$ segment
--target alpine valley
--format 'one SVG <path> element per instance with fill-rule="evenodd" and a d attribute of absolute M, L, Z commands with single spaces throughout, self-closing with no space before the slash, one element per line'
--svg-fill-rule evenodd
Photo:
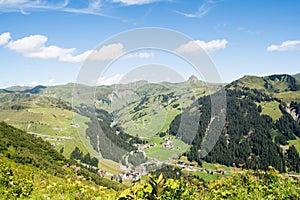
<path fill-rule="evenodd" d="M 291 180 L 284 178 L 273 182 L 268 179 L 268 175 L 275 177 L 283 175 L 292 176 L 297 180 L 300 169 L 300 75 L 277 74 L 263 77 L 253 76 L 245 76 L 229 84 L 207 83 L 192 76 L 184 82 L 176 83 L 165 82 L 159 83 L 150 83 L 146 81 L 138 81 L 133 83 L 94 87 L 85 85 L 71 84 L 52 86 L 21 87 L 15 86 L 0 90 L 0 184 L 0 194 L 6 198 L 31 197 L 37 199 L 81 199 L 92 199 L 96 197 L 104 199 L 132 199 L 142 191 L 146 199 L 155 199 L 154 197 L 166 195 L 173 187 L 178 187 L 177 193 L 178 199 L 188 199 L 183 195 L 187 195 L 191 199 L 211 199 L 209 191 L 214 191 L 214 198 L 220 197 L 225 198 L 222 188 L 231 193 L 234 180 L 238 181 L 241 175 L 249 185 L 242 188 L 237 188 L 240 196 L 251 185 L 270 185 Z M 299 185 L 290 182 L 277 187 L 287 191 L 287 198 L 299 199 Z M 226 105 L 212 114 L 212 98 L 224 95 Z M 203 148 L 202 144 L 211 139 L 215 141 L 212 149 Z M 74 101 L 74 96 L 80 93 L 88 97 L 82 102 Z M 265 189 L 251 190 L 253 194 L 267 195 Z M 219 127 L 213 124 L 220 122 L 221 116 L 225 116 L 224 127 Z M 208 135 L 219 128 L 221 133 L 216 138 Z M 180 177 L 189 180 L 190 190 L 186 184 L 181 185 Z M 141 182 L 139 187 L 124 190 L 135 182 Z M 194 198 L 192 193 L 202 193 Z M 150 181 L 142 182 L 150 175 Z M 249 179 L 245 177 L 259 177 L 259 179 Z M 222 179 L 223 183 L 214 182 Z M 93 97 L 91 105 L 89 97 Z M 179 193 L 181 189 L 187 193 Z M 225 180 L 226 176 L 233 179 Z M 252 173 L 257 172 L 260 177 Z M 146 190 L 151 186 L 151 191 Z M 199 188 L 191 191 L 195 187 Z M 292 188 L 290 192 L 287 188 Z"/>

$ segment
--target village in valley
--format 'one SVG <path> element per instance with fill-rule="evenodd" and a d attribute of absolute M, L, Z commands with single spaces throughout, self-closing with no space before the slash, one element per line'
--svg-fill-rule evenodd
<path fill-rule="evenodd" d="M 109 172 L 102 169 L 98 169 L 98 175 L 105 177 L 106 176 L 110 177 L 115 180 L 120 181 L 137 181 L 148 175 L 148 173 L 153 172 L 158 169 L 165 166 L 170 165 L 168 166 L 178 167 L 185 171 L 189 173 L 201 173 L 211 175 L 223 175 L 229 173 L 220 167 L 216 167 L 213 169 L 214 167 L 203 168 L 198 166 L 197 162 L 190 162 L 184 157 L 174 153 L 172 156 L 164 161 L 160 161 L 155 158 L 148 157 L 148 161 L 137 166 L 125 166 L 120 163 L 120 170 L 124 172 L 118 174 L 114 174 Z M 168 137 L 164 137 L 162 142 L 158 143 L 142 144 L 144 145 L 137 144 L 138 151 L 145 153 L 145 150 L 151 150 L 152 148 L 159 147 L 159 149 L 167 150 L 171 152 L 176 149 L 177 150 L 181 148 L 174 146 L 172 140 Z"/>
<path fill-rule="evenodd" d="M 102 177 L 106 177 L 113 180 L 120 181 L 137 181 L 148 175 L 149 172 L 153 172 L 158 169 L 164 166 L 168 165 L 181 168 L 183 171 L 190 172 L 198 172 L 211 175 L 218 174 L 223 175 L 229 172 L 222 169 L 215 169 L 215 170 L 199 167 L 197 163 L 193 162 L 189 162 L 186 158 L 182 160 L 180 154 L 176 153 L 182 150 L 182 146 L 173 144 L 174 138 L 166 136 L 158 138 L 160 139 L 150 143 L 148 141 L 144 144 L 133 144 L 137 147 L 137 151 L 142 153 L 146 155 L 146 152 L 157 151 L 160 153 L 160 151 L 168 152 L 169 158 L 163 161 L 149 156 L 147 162 L 141 164 L 137 166 L 130 165 L 126 166 L 119 163 L 119 168 L 122 173 L 113 173 L 109 170 L 105 170 L 82 162 L 78 160 L 83 167 L 97 171 L 97 174 Z M 42 134 L 38 133 L 30 132 L 30 134 L 36 137 L 41 137 L 45 140 L 50 142 L 52 147 L 60 146 L 64 146 L 64 140 L 70 140 L 72 136 L 50 135 Z M 72 168 L 74 172 L 78 172 L 81 168 L 78 166 L 69 166 L 65 165 L 64 168 L 68 167 Z M 62 132 L 67 128 L 62 128 L 59 126 L 55 126 L 53 130 Z M 71 127 L 78 129 L 79 125 L 75 123 L 71 123 L 70 126 Z M 78 177 L 79 179 L 82 177 Z"/>

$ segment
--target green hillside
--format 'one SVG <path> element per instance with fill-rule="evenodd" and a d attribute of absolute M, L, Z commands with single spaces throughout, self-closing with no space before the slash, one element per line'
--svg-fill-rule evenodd
<path fill-rule="evenodd" d="M 163 132 L 167 130 L 172 120 L 185 108 L 194 102 L 194 100 L 204 95 L 208 95 L 218 90 L 223 86 L 218 84 L 212 85 L 210 91 L 205 83 L 196 79 L 190 79 L 185 82 L 175 84 L 171 83 L 151 84 L 153 83 L 146 84 L 136 88 L 124 90 L 125 89 L 118 89 L 118 85 L 116 90 L 120 94 L 112 102 L 111 107 L 115 122 L 121 126 L 129 134 L 134 135 L 138 135 L 142 137 L 149 137 L 154 135 L 159 132 Z M 124 95 L 129 94 L 131 99 L 127 100 L 121 97 Z M 106 107 L 100 104 L 99 107 L 105 109 Z"/>
<path fill-rule="evenodd" d="M 186 81 L 179 83 L 149 83 L 145 81 L 140 81 L 132 83 L 93 87 L 82 85 L 69 84 L 56 86 L 38 86 L 31 88 L 12 87 L 5 90 L 0 95 L 0 120 L 32 134 L 38 136 L 51 143 L 54 148 L 68 158 L 76 146 L 85 154 L 89 152 L 91 156 L 95 156 L 101 160 L 100 164 L 101 168 L 116 174 L 121 172 L 120 163 L 128 162 L 128 158 L 136 164 L 141 161 L 145 162 L 153 158 L 158 161 L 165 161 L 172 157 L 176 157 L 189 152 L 189 159 L 194 159 L 199 146 L 207 128 L 210 124 L 209 115 L 209 96 L 220 90 L 224 84 L 208 84 L 192 76 Z M 300 102 L 299 81 L 288 75 L 273 75 L 264 77 L 246 76 L 226 86 L 229 115 L 227 119 L 229 125 L 221 137 L 222 146 L 214 147 L 225 150 L 233 155 L 225 155 L 218 153 L 207 157 L 207 162 L 217 162 L 228 165 L 235 163 L 244 163 L 250 167 L 247 163 L 248 157 L 257 156 L 256 167 L 266 169 L 269 163 L 284 172 L 285 167 L 281 166 L 286 158 L 285 151 L 290 148 L 292 144 L 296 144 L 299 138 L 297 126 L 291 118 L 288 106 L 292 101 Z M 262 154 L 255 154 L 255 150 L 244 148 L 240 151 L 248 150 L 244 155 L 233 153 L 239 150 L 239 145 L 249 142 L 250 138 L 254 136 L 257 145 L 258 136 L 262 129 L 262 125 L 266 127 L 262 137 L 266 137 L 266 148 L 273 149 L 268 153 L 278 157 L 265 163 L 261 159 Z M 197 122 L 192 121 L 180 123 L 180 117 L 185 114 L 188 116 L 201 115 L 201 127 L 197 133 L 189 133 L 192 128 L 197 126 Z M 147 158 L 141 157 L 138 153 L 139 162 L 132 158 L 132 154 L 137 150 L 142 151 Z M 79 102 L 73 95 L 79 95 L 84 102 Z M 176 124 L 180 124 L 180 132 L 176 134 L 178 128 Z M 224 161 L 226 157 L 231 161 Z M 98 131 L 100 126 L 103 131 Z M 70 104 L 74 99 L 74 105 Z M 167 141 L 171 145 L 166 145 Z M 76 89 L 74 94 L 74 85 Z"/>
<path fill-rule="evenodd" d="M 89 119 L 73 111 L 71 104 L 60 99 L 36 94 L 25 94 L 14 93 L 8 94 L 0 95 L 0 120 L 16 127 L 22 130 L 38 136 L 50 142 L 58 150 L 64 148 L 63 156 L 69 157 L 75 146 L 79 147 L 84 153 L 90 152 L 91 156 L 97 156 L 99 155 L 90 144 L 90 142 L 86 137 L 87 122 L 89 122 Z"/>
<path fill-rule="evenodd" d="M 282 115 L 282 113 L 279 107 L 280 105 L 280 103 L 276 101 L 268 101 L 264 102 L 261 102 L 257 104 L 260 105 L 262 109 L 261 114 L 262 115 L 267 115 L 271 117 L 275 121 L 279 119 Z"/>
<path fill-rule="evenodd" d="M 181 83 L 170 83 L 166 82 L 158 84 L 149 83 L 144 81 L 132 83 L 109 86 L 99 86 L 96 88 L 78 84 L 70 84 L 55 86 L 38 86 L 31 88 L 10 87 L 6 89 L 14 95 L 23 95 L 28 94 L 41 96 L 54 99 L 58 99 L 70 105 L 72 101 L 74 106 L 78 106 L 82 103 L 88 105 L 95 101 L 97 108 L 112 112 L 114 117 L 114 123 L 118 124 L 129 134 L 134 136 L 138 134 L 142 137 L 148 137 L 162 131 L 166 131 L 170 123 L 176 115 L 180 113 L 180 110 L 192 104 L 194 100 L 204 95 L 208 95 L 215 92 L 223 86 L 222 84 L 209 84 L 210 91 L 205 82 L 199 81 L 196 77 L 192 77 L 188 80 Z M 74 87 L 84 102 L 77 102 L 73 98 Z M 46 106 L 40 105 L 41 109 Z"/>
<path fill-rule="evenodd" d="M 274 75 L 262 77 L 252 76 L 245 76 L 238 80 L 233 82 L 231 85 L 234 86 L 245 87 L 243 88 L 248 87 L 251 89 L 255 89 L 271 93 L 277 93 L 291 91 L 298 91 L 300 82 L 293 77 L 289 75 L 284 74 L 282 75 Z"/>
<path fill-rule="evenodd" d="M 171 140 L 174 145 L 171 149 L 163 149 L 161 143 L 165 140 L 157 136 L 159 133 L 168 132 L 169 126 L 176 116 L 182 112 L 182 110 L 192 104 L 196 99 L 214 92 L 218 90 L 222 87 L 222 84 L 213 84 L 209 85 L 210 91 L 208 88 L 207 84 L 195 78 L 192 77 L 188 80 L 181 83 L 169 83 L 165 82 L 158 84 L 141 82 L 131 87 L 124 85 L 115 85 L 114 95 L 111 99 L 111 104 L 108 105 L 99 103 L 97 106 L 102 109 L 109 111 L 112 110 L 113 122 L 119 126 L 128 134 L 132 136 L 137 136 L 143 139 L 149 144 L 153 144 L 157 146 L 144 150 L 147 156 L 164 162 L 175 154 L 180 155 L 184 153 L 189 147 L 177 138 L 172 138 Z M 110 110 L 106 108 L 110 106 Z"/>
<path fill-rule="evenodd" d="M 293 75 L 293 77 L 299 80 L 300 80 L 300 73 Z"/>
<path fill-rule="evenodd" d="M 289 103 L 292 101 L 300 101 L 300 81 L 296 79 L 292 76 L 283 74 L 284 75 L 274 75 L 262 77 L 252 76 L 245 76 L 240 79 L 237 80 L 227 86 L 228 88 L 233 89 L 237 89 L 237 88 L 242 90 L 247 89 L 253 89 L 267 94 L 273 97 L 279 98 L 280 99 L 287 103 Z"/>
<path fill-rule="evenodd" d="M 213 149 L 203 160 L 212 163 L 218 163 L 230 166 L 241 164 L 252 169 L 262 169 L 266 170 L 269 166 L 273 166 L 277 169 L 282 172 L 296 168 L 299 173 L 300 159 L 293 160 L 288 154 L 289 150 L 294 148 L 291 141 L 297 141 L 300 136 L 300 126 L 287 111 L 289 109 L 284 102 L 276 98 L 276 94 L 273 90 L 275 86 L 275 82 L 279 82 L 276 89 L 279 93 L 282 91 L 299 92 L 298 84 L 293 78 L 285 76 L 273 76 L 266 78 L 252 77 L 248 76 L 234 82 L 226 87 L 227 104 L 226 117 L 226 127 L 224 128 Z M 175 118 L 170 127 L 170 133 L 175 135 L 187 143 L 193 144 L 187 154 L 190 160 L 195 160 L 201 165 L 201 155 L 205 154 L 206 149 L 202 147 L 203 142 L 214 138 L 208 134 L 210 129 L 214 130 L 213 122 L 218 120 L 220 113 L 214 114 L 216 115 L 212 121 L 210 115 L 211 102 L 209 96 L 201 98 L 194 104 L 189 107 L 180 115 Z M 189 121 L 185 122 L 180 121 L 181 115 L 192 116 L 200 114 L 200 122 L 196 135 L 194 134 Z M 272 90 L 264 86 L 266 79 L 268 79 L 267 83 L 274 86 Z M 199 109 L 199 113 L 194 111 Z M 214 95 L 218 96 L 218 92 Z"/>
<path fill-rule="evenodd" d="M 300 190 L 298 176 L 293 176 L 293 178 L 279 174 L 271 165 L 266 172 L 261 171 L 243 170 L 237 169 L 234 175 L 214 181 L 205 182 L 196 180 L 197 179 L 190 180 L 183 178 L 179 179 L 173 178 L 165 178 L 165 176 L 161 175 L 157 177 L 150 177 L 146 180 L 136 184 L 129 189 L 122 192 L 118 197 L 119 200 L 132 199 L 175 199 L 198 200 L 240 199 L 276 199 L 280 200 L 287 199 L 300 199 Z"/>
<path fill-rule="evenodd" d="M 104 198 L 109 198 L 113 199 L 116 194 L 115 190 L 124 189 L 124 186 L 116 182 L 112 182 L 104 178 L 101 178 L 85 169 L 74 161 L 70 161 L 54 150 L 48 142 L 44 142 L 41 138 L 32 136 L 32 135 L 12 127 L 1 121 L 0 126 L 0 178 L 0 194 L 1 198 L 12 199 L 19 197 L 37 199 L 72 199 L 76 198 L 83 199 L 89 199 L 97 197 Z M 108 187 L 113 189 L 106 189 Z"/>

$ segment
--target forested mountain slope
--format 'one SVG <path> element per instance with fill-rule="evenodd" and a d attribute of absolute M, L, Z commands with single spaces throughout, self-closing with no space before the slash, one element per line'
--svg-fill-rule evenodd
<path fill-rule="evenodd" d="M 241 164 L 248 168 L 266 170 L 269 166 L 273 166 L 280 171 L 295 170 L 299 172 L 300 168 L 299 154 L 295 150 L 293 146 L 289 147 L 287 151 L 282 146 L 287 145 L 289 140 L 297 139 L 300 135 L 300 126 L 286 110 L 287 103 L 276 97 L 276 94 L 288 91 L 299 92 L 299 82 L 292 77 L 287 75 L 274 76 L 261 78 L 257 77 L 245 77 L 226 86 L 227 109 L 226 112 L 226 124 L 214 148 L 203 160 L 214 163 L 219 163 L 231 166 Z M 181 126 L 186 127 L 180 119 L 182 115 L 194 114 L 195 109 L 200 110 L 200 121 L 198 124 L 198 131 L 196 137 L 192 142 L 192 146 L 190 150 L 187 154 L 189 159 L 198 161 L 201 165 L 200 153 L 201 145 L 204 138 L 208 131 L 209 124 L 211 119 L 210 113 L 211 105 L 210 97 L 206 96 L 201 98 L 195 103 L 181 114 L 177 116 L 170 126 L 170 133 L 175 134 L 187 142 L 191 141 L 187 139 L 191 134 L 187 128 L 183 132 L 177 128 Z M 272 110 L 268 107 L 273 105 Z M 276 86 L 275 82 L 279 82 Z"/>

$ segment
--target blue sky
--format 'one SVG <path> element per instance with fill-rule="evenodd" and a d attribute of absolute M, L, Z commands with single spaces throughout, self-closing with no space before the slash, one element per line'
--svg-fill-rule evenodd
<path fill-rule="evenodd" d="M 265 75 L 277 73 L 287 73 L 292 74 L 300 72 L 300 1 L 296 0 L 168 0 L 67 0 L 63 1 L 45 0 L 0 0 L 0 87 L 5 87 L 13 85 L 35 85 L 39 84 L 52 85 L 75 81 L 85 57 L 102 42 L 114 35 L 131 29 L 147 27 L 160 27 L 178 31 L 192 38 L 193 42 L 204 48 L 214 63 L 224 82 L 230 82 L 246 74 L 255 75 Z M 180 62 L 172 60 L 170 56 L 157 52 L 142 51 L 134 53 L 104 76 L 104 82 L 108 83 L 116 81 L 130 70 L 130 67 L 138 64 L 159 63 L 169 58 L 169 64 L 180 74 L 185 78 L 194 73 L 189 67 Z M 103 49 L 115 52 L 120 50 L 118 45 Z M 103 53 L 110 58 L 110 54 Z"/>

